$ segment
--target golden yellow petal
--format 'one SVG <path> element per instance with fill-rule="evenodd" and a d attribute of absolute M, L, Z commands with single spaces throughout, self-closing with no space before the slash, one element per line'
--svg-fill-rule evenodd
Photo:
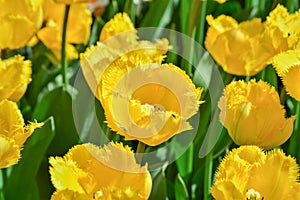
<path fill-rule="evenodd" d="M 0 18 L 6 15 L 12 14 L 13 15 L 18 15 L 26 17 L 35 24 L 36 24 L 36 29 L 38 29 L 42 24 L 42 10 L 41 8 L 42 4 L 42 0 L 25 0 L 21 1 L 17 0 L 11 0 L 9 1 L 1 1 L 0 4 Z"/>
<path fill-rule="evenodd" d="M 239 190 L 239 185 L 238 185 L 234 183 L 229 180 L 220 180 L 215 183 L 211 189 L 212 196 L 217 200 L 240 200 L 244 199 L 243 191 Z"/>
<path fill-rule="evenodd" d="M 20 157 L 20 147 L 14 143 L 13 139 L 8 139 L 10 138 L 6 137 L 0 135 L 0 169 L 2 168 L 6 168 L 17 163 Z"/>
<path fill-rule="evenodd" d="M 52 196 L 51 195 L 51 200 L 93 200 L 93 198 L 88 196 L 89 195 L 78 193 L 78 192 L 66 189 L 64 190 L 54 192 Z"/>
<path fill-rule="evenodd" d="M 45 45 L 48 48 L 53 52 L 57 59 L 61 60 L 61 31 L 55 22 L 51 21 L 53 22 L 48 23 L 46 27 L 42 29 L 38 32 L 38 37 Z M 68 43 L 66 45 L 66 55 L 67 59 L 71 60 L 72 59 L 77 59 L 78 57 L 78 53 L 75 47 L 72 45 Z"/>
<path fill-rule="evenodd" d="M 279 4 L 278 4 L 275 9 L 272 10 L 267 17 L 266 22 L 268 25 L 269 26 L 275 26 L 279 27 L 284 33 L 286 30 L 286 21 L 288 18 L 290 14 L 289 14 L 287 9 L 283 6 Z"/>
<path fill-rule="evenodd" d="M 86 4 L 85 3 L 81 3 L 79 4 L 74 4 L 70 7 L 70 11 L 68 20 L 67 35 L 67 42 L 71 44 L 80 44 L 82 43 L 86 45 L 90 37 L 90 33 L 92 21 L 92 17 L 90 12 L 87 8 Z"/>
<path fill-rule="evenodd" d="M 241 146 L 240 148 L 234 149 L 224 158 L 218 168 L 216 176 L 216 180 L 211 190 L 212 193 L 215 199 L 245 199 L 246 191 L 249 189 L 247 184 L 249 179 L 251 176 L 251 171 L 254 166 L 259 166 L 265 161 L 266 157 L 260 148 L 256 146 Z"/>
<path fill-rule="evenodd" d="M 252 176 L 250 178 L 248 185 L 249 188 L 253 188 L 260 193 L 260 195 L 266 199 L 289 199 L 290 194 L 292 186 L 295 184 L 299 175 L 299 167 L 294 159 L 289 156 L 285 156 L 282 150 L 277 150 L 272 152 L 268 153 L 265 161 L 262 165 L 253 167 L 251 172 Z"/>
<path fill-rule="evenodd" d="M 20 48 L 26 45 L 26 44 L 34 34 L 35 32 L 35 24 L 30 21 L 27 17 L 20 15 L 6 15 L 0 19 L 1 32 L 0 39 L 0 48 L 3 49 L 7 48 L 11 49 L 15 49 Z"/>
<path fill-rule="evenodd" d="M 137 35 L 133 24 L 132 24 L 131 20 L 127 14 L 128 13 L 119 13 L 115 15 L 113 19 L 106 23 L 101 32 L 100 36 L 99 41 L 102 42 L 111 37 L 120 34 L 118 33 L 126 32 L 126 36 L 127 36 L 126 40 L 131 41 L 133 41 L 137 39 Z"/>
<path fill-rule="evenodd" d="M 102 88 L 103 104 L 108 124 L 111 128 L 130 140 L 137 139 L 149 145 L 156 145 L 164 142 L 174 135 L 191 128 L 187 121 L 192 116 L 197 112 L 200 103 L 199 99 L 202 91 L 200 88 L 197 89 L 187 75 L 177 67 L 171 64 L 157 65 L 159 64 L 153 64 L 132 68 L 131 70 L 122 64 L 119 68 L 109 68 L 110 72 L 103 76 Z M 115 78 L 124 76 L 121 79 Z M 175 83 L 173 80 L 177 80 Z"/>
<path fill-rule="evenodd" d="M 283 83 L 288 94 L 290 95 L 298 101 L 300 101 L 300 88 L 298 84 L 297 84 L 300 79 L 300 64 L 295 66 L 294 66 L 289 69 L 289 70 L 282 78 Z"/>
<path fill-rule="evenodd" d="M 299 88 L 296 83 L 298 79 L 299 81 L 300 75 L 300 51 L 296 49 L 297 50 L 291 50 L 284 52 L 281 53 L 277 55 L 272 59 L 272 63 L 275 67 L 276 71 L 281 78 L 286 89 L 287 93 L 297 100 L 300 100 L 300 88 Z"/>
<path fill-rule="evenodd" d="M 103 188 L 102 188 L 98 191 L 97 191 L 95 195 L 95 199 L 100 200 L 111 200 L 116 199 L 129 200 L 133 199 L 140 200 L 146 200 L 149 198 L 140 194 L 140 190 L 135 188 L 128 187 L 124 189 L 121 189 L 113 187 L 105 187 Z"/>
<path fill-rule="evenodd" d="M 30 137 L 34 131 L 34 130 L 43 126 L 43 123 L 31 122 L 30 121 L 28 126 L 27 124 L 24 128 L 24 132 L 17 132 L 15 136 L 14 135 L 15 143 L 21 147 L 24 144 L 28 137 Z"/>
<path fill-rule="evenodd" d="M 213 15 L 208 15 L 206 18 L 207 21 L 210 26 L 208 29 L 207 34 L 205 40 L 205 46 L 208 51 L 210 51 L 212 48 L 219 35 L 223 34 L 222 33 L 237 27 L 238 25 L 237 21 L 231 17 L 229 16 L 222 15 L 218 16 L 215 20 L 212 16 Z"/>
<path fill-rule="evenodd" d="M 42 24 L 42 15 L 41 0 L 32 1 L 30 0 L 19 1 L 17 0 L 13 0 L 9 1 L 0 1 L 0 23 L 1 29 L 0 44 L 0 48 L 3 49 L 8 48 L 13 49 L 20 48 L 26 45 L 27 41 L 31 38 L 36 31 Z"/>
<path fill-rule="evenodd" d="M 63 190 L 67 189 L 80 193 L 85 193 L 84 189 L 82 187 L 79 182 L 79 179 L 83 178 L 87 176 L 87 173 L 83 170 L 78 167 L 75 161 L 71 160 L 64 159 L 59 157 L 50 157 L 49 162 L 51 166 L 49 170 L 51 177 L 51 179 L 52 183 L 57 190 Z"/>
<path fill-rule="evenodd" d="M 300 31 L 299 27 L 300 23 L 299 20 L 300 16 L 300 12 L 298 11 L 294 13 L 290 14 L 286 8 L 279 4 L 278 4 L 276 8 L 271 12 L 270 13 L 265 23 L 267 27 L 272 27 L 270 28 L 276 27 L 280 29 L 280 30 L 287 39 L 289 48 L 293 49 L 300 44 L 299 35 Z"/>
<path fill-rule="evenodd" d="M 111 143 L 101 148 L 91 144 L 78 145 L 74 147 L 68 152 L 64 158 L 66 160 L 71 160 L 77 164 L 75 165 L 90 175 L 91 179 L 81 179 L 80 183 L 88 194 L 95 194 L 102 188 L 108 187 L 111 188 L 117 188 L 120 190 L 126 190 L 127 187 L 134 188 L 140 192 L 137 193 L 146 199 L 149 197 L 151 189 L 151 176 L 147 170 L 146 166 L 142 167 L 136 163 L 134 155 L 130 148 L 117 143 Z"/>
<path fill-rule="evenodd" d="M 232 18 L 228 18 L 225 25 L 218 23 L 220 19 L 213 20 L 208 18 L 208 21 L 211 26 L 208 31 L 206 40 L 205 44 L 207 49 L 213 57 L 222 67 L 226 72 L 238 75 L 255 75 L 265 67 L 268 60 L 271 56 L 269 52 L 265 50 L 264 46 L 260 45 L 261 41 L 261 36 L 263 32 L 263 25 L 261 22 L 261 20 L 256 18 L 249 21 L 245 21 L 238 25 L 236 23 Z M 227 19 L 227 17 L 223 16 L 221 17 Z M 229 21 L 229 25 L 227 24 Z M 256 27 L 255 29 L 252 27 Z"/>
<path fill-rule="evenodd" d="M 24 120 L 22 115 L 16 103 L 8 100 L 3 100 L 1 101 L 0 102 L 0 135 L 3 135 L 10 138 L 15 139 L 15 136 L 19 134 L 24 134 L 24 130 L 23 128 L 25 124 L 24 125 Z"/>
<path fill-rule="evenodd" d="M 297 65 L 300 65 L 300 51 L 298 50 L 290 50 L 283 52 L 273 57 L 272 62 L 272 63 L 275 68 L 278 75 L 282 77 L 288 72 L 290 67 Z"/>
<path fill-rule="evenodd" d="M 5 60 L 0 60 L 0 73 L 6 75 L 0 77 L 0 100 L 7 99 L 17 102 L 24 94 L 27 88 L 27 86 L 31 81 L 31 72 L 32 74 L 31 66 L 31 62 L 28 60 L 24 60 L 24 56 L 17 55 L 15 56 Z"/>
<path fill-rule="evenodd" d="M 227 129 L 229 134 L 237 145 L 257 145 L 269 149 L 280 145 L 288 139 L 292 133 L 294 117 L 285 119 L 285 111 L 283 107 L 280 103 L 279 96 L 275 89 L 265 82 L 261 81 L 256 82 L 255 80 L 252 80 L 247 83 L 240 81 L 230 83 L 225 89 L 225 93 L 223 97 L 221 97 L 218 105 L 221 110 L 220 116 L 220 120 Z"/>
<path fill-rule="evenodd" d="M 84 3 L 86 3 L 90 0 L 54 0 L 56 3 L 69 4 Z"/>

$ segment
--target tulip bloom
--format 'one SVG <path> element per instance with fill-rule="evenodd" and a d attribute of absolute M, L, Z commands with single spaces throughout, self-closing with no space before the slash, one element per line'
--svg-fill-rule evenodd
<path fill-rule="evenodd" d="M 288 43 L 289 49 L 299 48 L 300 46 L 300 39 L 299 41 L 300 33 L 300 28 L 299 30 L 300 22 L 299 24 L 300 18 L 300 10 L 292 14 L 289 13 L 287 9 L 283 6 L 279 4 L 278 4 L 276 8 L 270 12 L 269 16 L 267 18 L 265 23 L 266 27 L 273 28 L 275 27 L 280 29 L 280 30 L 287 39 Z"/>
<path fill-rule="evenodd" d="M 256 145 L 268 149 L 281 145 L 289 138 L 292 133 L 295 116 L 285 119 L 285 111 L 283 107 L 280 103 L 280 100 L 276 90 L 267 83 L 262 81 L 251 80 L 247 84 L 243 81 L 238 81 L 230 83 L 225 89 L 224 94 L 220 99 L 218 105 L 221 110 L 220 119 L 223 124 L 227 129 L 229 134 L 235 143 L 239 145 Z"/>
<path fill-rule="evenodd" d="M 216 200 L 247 199 L 253 199 L 258 200 L 267 199 L 287 199 L 296 200 L 300 199 L 300 183 L 297 182 L 299 175 L 299 167 L 294 158 L 285 155 L 282 150 L 277 150 L 269 152 L 266 155 L 261 149 L 256 146 L 243 146 L 236 149 L 233 149 L 223 160 L 218 168 L 215 182 L 211 189 L 211 193 Z"/>
<path fill-rule="evenodd" d="M 232 74 L 244 76 L 252 76 L 258 73 L 265 68 L 273 56 L 282 51 L 288 49 L 287 40 L 279 29 L 278 27 L 266 28 L 259 18 L 255 18 L 251 20 L 243 22 L 239 24 L 236 20 L 229 16 L 221 15 L 215 19 L 211 15 L 207 17 L 207 21 L 210 26 L 207 32 L 207 35 L 205 41 L 205 47 L 216 61 L 220 64 L 224 71 Z"/>
<path fill-rule="evenodd" d="M 4 48 L 15 49 L 20 48 L 26 45 L 27 42 L 33 37 L 37 30 L 41 27 L 42 23 L 42 8 L 41 1 L 9 0 L 2 0 L 0 3 L 0 25 L 1 29 L 0 40 L 0 49 L 6 49 Z"/>
<path fill-rule="evenodd" d="M 0 78 L 0 100 L 7 99 L 17 102 L 24 94 L 27 88 L 27 86 L 31 81 L 31 62 L 28 60 L 24 60 L 24 57 L 20 56 L 21 55 L 17 55 L 15 56 L 5 60 L 0 60 L 0 74 L 3 74 Z"/>
<path fill-rule="evenodd" d="M 280 77 L 287 92 L 290 95 L 297 100 L 300 101 L 300 88 L 298 84 L 297 84 L 300 79 L 300 50 L 288 50 L 290 51 L 283 52 L 279 54 L 273 58 L 272 63 L 275 68 L 277 73 Z"/>
<path fill-rule="evenodd" d="M 24 120 L 21 113 L 16 104 L 17 103 L 7 100 L 1 100 L 0 103 L 0 161 L 0 168 L 4 168 L 8 167 L 17 163 L 20 157 L 20 152 L 27 138 L 35 131 L 33 130 L 40 127 L 44 124 L 35 122 L 28 124 L 30 125 L 25 126 Z"/>
<path fill-rule="evenodd" d="M 78 53 L 76 49 L 72 44 L 86 44 L 90 36 L 90 27 L 92 22 L 92 18 L 91 14 L 87 8 L 85 3 L 77 3 L 71 5 L 68 19 L 67 34 L 66 38 L 67 40 L 66 51 L 67 55 L 67 59 L 74 59 L 78 58 Z M 46 26 L 40 30 L 37 35 L 40 40 L 53 52 L 57 59 L 60 59 L 61 54 L 62 32 L 64 17 L 65 5 L 56 3 L 52 0 L 48 0 L 43 2 L 44 19 Z"/>
<path fill-rule="evenodd" d="M 81 63 L 85 77 L 95 95 L 100 101 L 104 109 L 108 125 L 112 130 L 125 137 L 126 140 L 138 140 L 148 145 L 154 146 L 163 143 L 175 135 L 181 132 L 192 128 L 187 121 L 190 118 L 198 111 L 202 89 L 196 88 L 188 76 L 179 68 L 171 64 L 161 64 L 168 49 L 170 48 L 166 39 L 158 40 L 155 44 L 148 41 L 137 40 L 137 34 L 131 21 L 127 14 L 118 14 L 104 26 L 100 36 L 100 43 L 95 47 L 88 49 L 86 53 L 81 55 Z"/>
<path fill-rule="evenodd" d="M 50 169 L 51 179 L 56 191 L 52 196 L 51 200 L 66 199 L 93 199 L 140 199 L 138 200 L 148 199 L 151 191 L 152 184 L 151 175 L 147 170 L 147 166 L 142 167 L 138 164 L 137 164 L 133 153 L 129 147 L 122 144 L 115 143 L 111 143 L 101 148 L 91 144 L 87 144 L 77 145 L 68 151 L 68 153 L 63 157 L 50 157 L 49 161 L 51 165 Z"/>
<path fill-rule="evenodd" d="M 165 142 L 173 136 L 179 133 L 192 128 L 187 120 L 193 116 L 198 110 L 202 89 L 196 88 L 188 76 L 179 68 L 171 64 L 151 64 L 143 66 L 139 66 L 127 71 L 126 69 L 128 65 L 118 65 L 118 68 L 112 69 L 103 75 L 102 82 L 102 103 L 105 113 L 108 125 L 112 130 L 124 136 L 126 140 L 138 140 L 148 145 L 155 146 Z M 117 75 L 116 70 L 120 71 Z"/>

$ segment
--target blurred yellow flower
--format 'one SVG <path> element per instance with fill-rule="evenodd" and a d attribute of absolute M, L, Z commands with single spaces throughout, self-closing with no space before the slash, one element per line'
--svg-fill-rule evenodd
<path fill-rule="evenodd" d="M 74 59 L 78 58 L 78 54 L 75 47 L 71 44 L 85 44 L 88 42 L 90 35 L 90 28 L 92 21 L 91 14 L 87 8 L 85 3 L 77 3 L 71 5 L 68 19 L 67 34 L 67 50 L 66 48 L 67 55 L 67 59 Z M 38 37 L 47 47 L 51 49 L 57 58 L 60 59 L 60 58 L 63 22 L 64 18 L 65 5 L 56 3 L 52 0 L 48 0 L 43 2 L 44 19 L 47 25 L 38 32 Z"/>
<path fill-rule="evenodd" d="M 111 143 L 101 148 L 91 144 L 87 144 L 77 145 L 71 149 L 69 151 L 64 157 L 50 157 L 49 161 L 52 167 L 50 167 L 51 180 L 56 190 L 51 199 L 53 200 L 66 198 L 67 199 L 142 199 L 148 199 L 151 191 L 152 183 L 151 175 L 147 170 L 147 166 L 142 167 L 138 164 L 137 164 L 133 153 L 129 146 L 124 146 L 120 143 Z"/>
<path fill-rule="evenodd" d="M 214 0 L 217 2 L 221 4 L 225 3 L 227 0 Z"/>
<path fill-rule="evenodd" d="M 27 86 L 31 81 L 31 64 L 30 60 L 24 60 L 24 57 L 20 56 L 21 55 L 17 55 L 15 56 L 5 60 L 0 60 L 0 74 L 2 74 L 0 77 L 0 100 L 7 99 L 16 102 L 23 96 L 27 88 Z"/>
<path fill-rule="evenodd" d="M 8 100 L 1 100 L 0 103 L 0 168 L 4 168 L 8 167 L 17 163 L 20 157 L 20 152 L 27 138 L 35 131 L 33 130 L 40 127 L 44 124 L 35 122 L 28 124 L 30 125 L 25 126 L 24 120 L 20 111 L 16 103 Z"/>
<path fill-rule="evenodd" d="M 279 54 L 272 59 L 272 63 L 275 68 L 277 73 L 280 77 L 288 94 L 290 95 L 297 100 L 300 101 L 300 88 L 298 84 L 298 83 L 300 79 L 300 50 L 288 50 L 290 51 L 283 52 Z"/>
<path fill-rule="evenodd" d="M 210 14 L 206 19 L 210 26 L 207 32 L 205 43 L 206 48 L 212 56 L 221 66 L 226 72 L 236 75 L 248 76 L 252 76 L 256 74 L 266 67 L 272 57 L 281 51 L 287 49 L 287 42 L 282 33 L 278 28 L 266 28 L 259 18 L 255 18 L 251 20 L 243 22 L 239 24 L 236 20 L 229 16 L 222 15 L 214 19 Z"/>
<path fill-rule="evenodd" d="M 136 41 L 137 37 L 135 28 L 129 17 L 127 13 L 117 13 L 110 21 L 106 23 L 101 32 L 100 36 L 99 41 L 102 42 L 111 37 L 119 34 L 123 32 L 126 32 L 122 38 L 130 42 L 135 41 Z"/>
<path fill-rule="evenodd" d="M 236 149 L 233 149 L 223 160 L 218 168 L 216 176 L 216 180 L 211 190 L 213 197 L 217 200 L 227 200 L 238 199 L 243 200 L 247 199 L 264 200 L 272 199 L 276 200 L 283 199 L 296 200 L 300 199 L 300 183 L 297 182 L 299 175 L 299 167 L 293 158 L 284 154 L 282 150 L 277 150 L 269 152 L 266 155 L 259 147 L 253 146 L 243 146 Z"/>
<path fill-rule="evenodd" d="M 82 3 L 86 3 L 90 1 L 88 0 L 53 0 L 57 3 L 67 4 Z"/>
<path fill-rule="evenodd" d="M 41 27 L 42 23 L 42 9 L 41 5 L 43 0 L 37 0 L 33 1 L 29 0 L 2 0 L 0 3 L 0 25 L 1 29 L 0 40 L 0 49 L 6 49 L 4 48 L 15 49 L 20 48 L 26 45 L 26 44 L 40 27 Z"/>
<path fill-rule="evenodd" d="M 280 103 L 279 97 L 275 89 L 266 82 L 251 80 L 247 83 L 240 81 L 233 82 L 226 86 L 224 94 L 220 99 L 218 105 L 221 111 L 220 116 L 220 120 L 227 129 L 229 134 L 235 143 L 239 145 L 256 145 L 268 149 L 281 145 L 290 137 L 293 129 L 293 123 L 295 119 L 295 115 L 285 120 L 285 111 L 283 107 Z"/>
<path fill-rule="evenodd" d="M 283 6 L 279 4 L 278 4 L 276 8 L 270 12 L 270 13 L 266 20 L 266 26 L 269 27 L 273 28 L 275 27 L 279 28 L 282 33 L 283 33 L 284 37 L 287 37 L 289 48 L 292 49 L 296 47 L 300 47 L 300 38 L 299 40 L 300 34 L 300 11 L 298 11 L 292 14 L 289 13 L 287 9 Z"/>

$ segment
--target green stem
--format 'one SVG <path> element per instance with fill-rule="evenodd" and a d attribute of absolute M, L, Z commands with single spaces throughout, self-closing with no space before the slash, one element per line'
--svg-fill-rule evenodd
<path fill-rule="evenodd" d="M 266 72 L 266 67 L 262 72 L 261 70 L 260 79 L 264 81 L 265 80 Z"/>
<path fill-rule="evenodd" d="M 289 150 L 289 154 L 296 158 L 299 163 L 300 161 L 300 154 L 299 156 L 300 148 L 298 147 L 300 140 L 300 135 L 299 137 L 300 131 L 300 126 L 299 128 L 300 122 L 300 102 L 298 101 L 297 101 L 295 109 L 296 118 L 294 124 L 294 129 L 292 135 L 290 139 Z"/>
<path fill-rule="evenodd" d="M 114 138 L 115 134 L 111 131 L 110 130 L 108 127 L 107 134 L 107 139 L 108 137 L 109 141 L 112 141 Z"/>
<path fill-rule="evenodd" d="M 204 181 L 204 200 L 209 200 L 211 199 L 210 194 L 210 190 L 212 182 L 212 170 L 213 164 L 212 160 L 213 156 L 213 151 L 211 151 L 205 158 Z"/>
<path fill-rule="evenodd" d="M 137 147 L 136 153 L 144 153 L 146 145 L 142 142 L 140 140 Z"/>
<path fill-rule="evenodd" d="M 133 0 L 126 0 L 124 8 L 124 12 L 126 12 L 130 17 L 134 25 L 135 21 L 135 6 L 133 2 Z"/>
<path fill-rule="evenodd" d="M 136 151 L 137 155 L 136 154 L 136 159 L 138 163 L 142 163 L 142 157 L 145 150 L 146 146 L 143 142 L 139 141 Z"/>
<path fill-rule="evenodd" d="M 205 32 L 205 25 L 206 15 L 207 1 L 201 1 L 201 6 L 200 4 L 201 9 L 200 13 L 199 26 L 198 25 L 199 30 L 199 34 L 197 38 L 196 39 L 202 46 L 204 42 Z"/>
<path fill-rule="evenodd" d="M 190 22 L 188 25 L 188 28 L 187 32 L 188 36 L 192 37 L 194 30 L 198 22 L 199 11 L 201 7 L 201 1 L 199 0 L 194 0 L 193 2 L 191 11 L 189 16 Z"/>
<path fill-rule="evenodd" d="M 61 64 L 62 68 L 63 84 L 65 88 L 67 88 L 69 83 L 68 84 L 67 72 L 68 64 L 67 66 L 66 51 L 66 40 L 67 26 L 69 13 L 70 7 L 70 5 L 66 5 L 65 10 L 64 18 L 63 29 L 62 36 L 61 53 Z"/>
<path fill-rule="evenodd" d="M 7 169 L 5 168 L 0 170 L 2 184 L 0 190 L 0 200 L 4 200 L 5 199 L 4 194 L 4 188 L 7 181 Z"/>

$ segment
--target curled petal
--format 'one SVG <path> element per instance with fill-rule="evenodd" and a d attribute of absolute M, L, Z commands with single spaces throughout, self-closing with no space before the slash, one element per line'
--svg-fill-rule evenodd
<path fill-rule="evenodd" d="M 59 190 L 63 190 L 67 189 L 81 193 L 85 193 L 82 187 L 79 182 L 79 178 L 80 179 L 87 176 L 87 172 L 86 174 L 82 169 L 78 168 L 75 162 L 71 160 L 64 160 L 63 158 L 57 157 L 50 157 L 49 162 L 52 166 L 49 171 L 51 176 L 51 180 L 55 188 Z"/>
<path fill-rule="evenodd" d="M 283 52 L 279 54 L 272 59 L 272 63 L 275 67 L 276 71 L 281 78 L 285 87 L 286 91 L 293 97 L 297 100 L 299 101 L 300 99 L 300 88 L 296 83 L 300 78 L 300 51 L 298 50 L 288 50 L 290 51 Z"/>
<path fill-rule="evenodd" d="M 152 182 L 151 180 L 151 176 L 147 170 L 147 166 L 142 167 L 136 163 L 134 155 L 130 148 L 117 143 L 111 143 L 101 148 L 91 144 L 76 145 L 62 158 L 50 158 L 50 163 L 53 167 L 50 170 L 52 181 L 58 191 L 68 189 L 78 193 L 88 195 L 89 197 L 109 199 L 109 197 L 115 197 L 115 195 L 121 195 L 122 199 L 133 195 L 142 199 L 146 199 L 150 196 Z M 110 192 L 117 192 L 113 194 Z"/>
<path fill-rule="evenodd" d="M 294 191 L 299 188 L 299 184 L 297 180 L 299 176 L 299 167 L 294 159 L 289 156 L 287 156 L 280 150 L 276 150 L 265 154 L 261 149 L 256 146 L 243 146 L 232 150 L 223 160 L 218 168 L 218 170 L 215 183 L 211 189 L 213 197 L 217 199 L 234 199 L 232 195 L 236 196 L 236 199 L 297 199 L 298 192 Z"/>
<path fill-rule="evenodd" d="M 100 36 L 99 41 L 102 42 L 111 37 L 120 34 L 118 33 L 126 32 L 127 39 L 126 40 L 130 41 L 134 41 L 138 38 L 137 37 L 136 31 L 133 24 L 127 13 L 119 13 L 115 15 L 113 19 L 106 23 L 101 32 Z"/>
<path fill-rule="evenodd" d="M 27 88 L 27 86 L 31 81 L 31 72 L 32 74 L 31 66 L 31 62 L 28 60 L 24 60 L 24 57 L 20 56 L 21 55 L 17 55 L 15 56 L 5 60 L 0 60 L 0 73 L 6 75 L 0 77 L 0 100 L 4 99 L 8 99 L 17 102 L 24 94 Z"/>
<path fill-rule="evenodd" d="M 19 146 L 15 144 L 13 140 L 6 137 L 0 135 L 0 169 L 2 168 L 6 168 L 17 163 L 20 157 L 20 150 Z"/>

